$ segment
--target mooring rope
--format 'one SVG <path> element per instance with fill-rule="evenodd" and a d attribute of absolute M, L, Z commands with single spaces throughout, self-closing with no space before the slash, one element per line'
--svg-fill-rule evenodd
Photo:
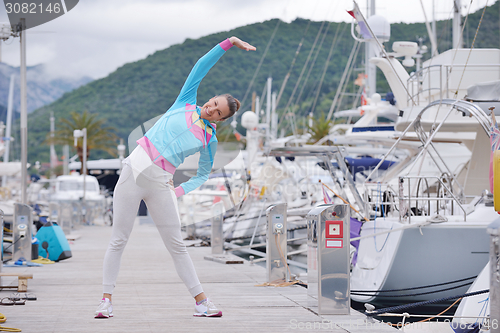
<path fill-rule="evenodd" d="M 370 316 L 376 316 L 383 313 L 392 312 L 404 311 L 405 310 L 422 306 L 441 302 L 445 301 L 454 300 L 460 298 L 473 296 L 481 294 L 488 293 L 489 289 L 478 291 L 464 294 L 437 299 L 413 303 L 386 308 L 370 311 L 365 311 L 365 315 Z"/>

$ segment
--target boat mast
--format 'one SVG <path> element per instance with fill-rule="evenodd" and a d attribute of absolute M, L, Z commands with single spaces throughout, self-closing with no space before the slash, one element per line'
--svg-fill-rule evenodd
<path fill-rule="evenodd" d="M 269 140 L 271 135 L 271 121 L 272 95 L 271 91 L 272 83 L 272 78 L 268 76 L 267 83 L 267 89 L 266 116 L 266 140 Z"/>
<path fill-rule="evenodd" d="M 20 65 L 20 95 L 21 100 L 20 107 L 20 121 L 21 143 L 21 203 L 26 204 L 27 202 L 27 195 L 26 191 L 27 187 L 27 142 L 28 138 L 27 117 L 27 98 L 26 63 L 26 26 L 25 19 L 21 17 L 19 28 L 20 32 L 19 34 L 20 38 L 21 50 L 20 54 L 21 58 Z"/>
<path fill-rule="evenodd" d="M 452 33 L 453 43 L 452 47 L 455 48 L 462 48 L 463 46 L 463 42 L 461 34 L 462 33 L 461 20 L 461 1 L 459 0 L 454 0 L 454 7 L 453 24 L 452 22 L 453 28 Z"/>
<path fill-rule="evenodd" d="M 367 96 L 370 96 L 376 92 L 376 65 L 371 63 L 370 64 L 370 59 L 375 56 L 375 50 L 377 49 L 375 45 L 372 46 L 372 42 L 365 42 L 365 71 L 367 75 L 366 86 L 366 92 Z M 375 15 L 375 0 L 367 0 L 367 15 L 366 20 L 371 16 Z"/>
<path fill-rule="evenodd" d="M 431 24 L 432 30 L 432 34 L 431 41 L 432 41 L 436 44 L 432 46 L 431 55 L 433 57 L 437 55 L 437 32 L 436 27 L 435 8 L 435 4 L 434 0 L 432 2 L 432 20 Z"/>
<path fill-rule="evenodd" d="M 50 150 L 50 162 L 51 174 L 50 178 L 55 180 L 55 170 L 57 159 L 57 157 L 53 141 L 55 133 L 55 119 L 52 111 L 51 110 L 50 119 L 50 135 L 51 139 Z"/>
<path fill-rule="evenodd" d="M 11 135 L 12 120 L 13 102 L 14 85 L 15 77 L 13 73 L 10 79 L 10 83 L 8 99 L 7 117 L 6 122 L 6 132 L 5 137 L 7 138 L 5 144 L 5 150 L 3 159 L 4 163 L 9 162 L 10 147 Z M 2 187 L 6 187 L 7 176 L 3 175 L 2 178 Z"/>

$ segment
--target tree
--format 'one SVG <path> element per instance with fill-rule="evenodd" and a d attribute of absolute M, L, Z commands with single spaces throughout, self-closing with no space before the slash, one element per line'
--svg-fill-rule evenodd
<path fill-rule="evenodd" d="M 81 114 L 74 112 L 70 112 L 70 119 L 61 119 L 61 129 L 56 131 L 53 138 L 50 137 L 50 132 L 47 136 L 46 143 L 51 144 L 67 144 L 73 147 L 74 143 L 73 131 L 77 129 L 87 129 L 87 158 L 91 149 L 103 150 L 113 155 L 117 155 L 116 148 L 116 141 L 118 138 L 114 133 L 115 128 L 107 126 L 104 126 L 105 120 L 103 119 L 96 119 L 98 115 L 96 114 L 91 114 L 87 111 L 85 111 Z M 80 174 L 83 172 L 83 140 L 78 140 L 76 148 L 78 156 L 81 162 Z"/>
<path fill-rule="evenodd" d="M 332 120 L 328 121 L 326 120 L 326 116 L 324 112 L 322 112 L 320 117 L 313 117 L 312 119 L 313 125 L 308 127 L 312 135 L 310 141 L 313 143 L 315 143 L 324 137 L 329 134 L 329 131 L 332 124 Z"/>

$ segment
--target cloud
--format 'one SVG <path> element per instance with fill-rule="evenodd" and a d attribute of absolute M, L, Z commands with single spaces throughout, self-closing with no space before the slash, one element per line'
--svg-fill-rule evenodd
<path fill-rule="evenodd" d="M 142 59 L 158 50 L 164 49 L 174 44 L 181 43 L 187 38 L 196 39 L 213 33 L 230 30 L 234 28 L 275 18 L 279 18 L 288 22 L 300 17 L 316 20 L 350 21 L 350 17 L 344 10 L 352 8 L 352 0 L 333 1 L 329 0 L 251 0 L 105 0 L 87 0 L 79 2 L 75 8 L 61 17 L 28 31 L 27 38 L 27 65 L 45 64 L 56 74 L 71 76 L 87 75 L 96 78 L 104 77 L 126 63 Z M 424 21 L 420 1 L 408 1 L 402 6 L 400 0 L 382 0 L 377 2 L 377 13 L 386 16 L 390 22 L 411 22 Z M 13 66 L 19 66 L 19 44 L 17 38 L 8 45 L 2 42 L 2 60 Z M 438 18 L 448 18 L 453 0 L 447 0 L 437 3 Z M 0 21 L 8 21 L 4 7 L 0 5 Z M 431 0 L 424 0 L 427 16 L 431 19 L 430 8 Z M 486 0 L 477 0 L 474 10 L 485 4 Z"/>

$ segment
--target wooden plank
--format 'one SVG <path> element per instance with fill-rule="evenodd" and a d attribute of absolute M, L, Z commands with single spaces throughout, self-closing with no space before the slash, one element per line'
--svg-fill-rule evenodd
<path fill-rule="evenodd" d="M 334 317 L 319 316 L 307 309 L 307 290 L 301 286 L 280 287 L 255 287 L 266 280 L 265 268 L 245 262 L 238 265 L 223 265 L 203 258 L 211 253 L 210 247 L 187 247 L 205 292 L 223 312 L 222 318 L 193 318 L 194 301 L 176 272 L 174 264 L 154 225 L 142 224 L 137 220 L 121 261 L 121 267 L 113 297 L 114 318 L 97 320 L 92 317 L 102 296 L 102 263 L 111 233 L 111 226 L 86 226 L 79 229 L 80 238 L 70 245 L 73 257 L 63 261 L 41 267 L 12 268 L 7 274 L 21 270 L 26 274 L 36 271 L 36 278 L 30 282 L 30 294 L 35 294 L 38 300 L 28 302 L 23 306 L 4 306 L 1 311 L 8 319 L 8 326 L 22 329 L 23 333 L 54 332 L 180 332 L 214 332 L 223 333 L 246 332 L 318 332 L 317 326 L 328 323 L 330 329 L 318 331 L 360 333 L 374 332 L 373 328 L 363 328 L 360 324 L 366 317 L 354 310 L 352 316 Z M 349 327 L 354 320 L 357 325 Z"/>
<path fill-rule="evenodd" d="M 32 279 L 33 277 L 33 275 L 32 274 L 16 273 L 0 273 L 0 276 L 15 276 L 26 279 Z"/>
<path fill-rule="evenodd" d="M 17 291 L 20 292 L 25 292 L 27 291 L 28 283 L 27 279 L 33 279 L 33 275 L 32 274 L 18 273 L 0 273 L 0 276 L 10 276 L 17 277 L 18 279 Z M 17 288 L 14 286 L 1 286 L 0 288 Z"/>

